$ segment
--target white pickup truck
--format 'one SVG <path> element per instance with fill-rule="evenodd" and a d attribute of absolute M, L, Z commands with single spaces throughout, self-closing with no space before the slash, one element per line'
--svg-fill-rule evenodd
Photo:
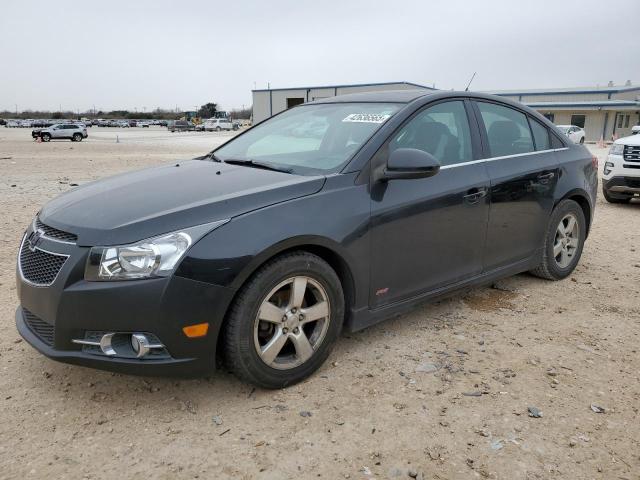
<path fill-rule="evenodd" d="M 603 167 L 603 195 L 608 202 L 615 203 L 627 203 L 635 196 L 640 196 L 640 134 L 632 134 L 631 136 L 620 138 L 613 143 Z"/>

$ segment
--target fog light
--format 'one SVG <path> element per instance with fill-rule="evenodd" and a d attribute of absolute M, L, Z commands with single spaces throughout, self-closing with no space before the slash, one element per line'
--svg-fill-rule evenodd
<path fill-rule="evenodd" d="M 614 163 L 606 161 L 603 170 L 604 175 L 608 175 L 612 170 L 610 169 L 614 167 Z"/>
<path fill-rule="evenodd" d="M 150 344 L 146 336 L 142 334 L 131 334 L 131 344 L 133 349 L 136 354 L 137 358 L 140 358 L 145 356 L 149 353 L 150 349 Z"/>

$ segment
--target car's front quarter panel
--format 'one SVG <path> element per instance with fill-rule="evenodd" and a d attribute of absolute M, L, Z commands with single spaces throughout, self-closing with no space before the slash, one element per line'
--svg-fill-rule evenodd
<path fill-rule="evenodd" d="M 322 190 L 318 193 L 259 209 L 234 218 L 228 223 L 206 236 L 193 246 L 177 270 L 176 275 L 237 290 L 257 268 L 269 259 L 281 252 L 305 246 L 322 248 L 338 256 L 347 266 L 354 283 L 358 287 L 355 293 L 353 307 L 366 305 L 369 280 L 369 228 L 370 204 L 367 184 L 355 185 L 356 173 L 329 176 Z"/>

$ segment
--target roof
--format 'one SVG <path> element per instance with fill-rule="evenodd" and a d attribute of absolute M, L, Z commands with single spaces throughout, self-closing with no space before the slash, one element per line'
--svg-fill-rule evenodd
<path fill-rule="evenodd" d="M 433 90 L 437 90 L 437 89 L 423 85 L 404 81 L 398 82 L 390 82 L 374 83 L 354 84 L 331 85 L 317 86 L 306 86 L 286 88 L 258 89 L 251 90 L 254 92 L 283 91 L 288 90 L 300 90 L 323 89 L 342 88 L 365 87 L 377 86 L 400 85 L 408 85 L 422 89 Z"/>
<path fill-rule="evenodd" d="M 533 95 L 564 94 L 582 94 L 605 93 L 616 93 L 640 90 L 640 86 L 603 86 L 581 87 L 547 88 L 549 89 L 529 89 L 507 90 L 502 90 L 488 91 L 485 93 L 490 93 L 495 95 L 504 96 Z"/>
<path fill-rule="evenodd" d="M 409 103 L 417 98 L 429 95 L 433 95 L 442 91 L 429 89 L 428 91 L 422 90 L 394 90 L 367 92 L 352 93 L 339 95 L 316 100 L 312 102 L 308 102 L 308 104 L 333 103 L 356 102 L 378 102 L 401 103 Z"/>

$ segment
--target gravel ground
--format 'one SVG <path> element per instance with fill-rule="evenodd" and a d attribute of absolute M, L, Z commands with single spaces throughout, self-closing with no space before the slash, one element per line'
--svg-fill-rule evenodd
<path fill-rule="evenodd" d="M 19 237 L 41 204 L 76 184 L 122 171 L 200 155 L 231 135 L 223 133 L 169 133 L 161 129 L 94 129 L 86 142 L 33 143 L 27 129 L 0 129 L 0 478 L 167 478 L 263 479 L 300 478 L 391 478 L 458 479 L 480 478 L 537 479 L 640 479 L 640 355 L 638 350 L 640 319 L 640 203 L 609 205 L 599 197 L 595 221 L 579 265 L 570 279 L 553 283 L 522 274 L 489 287 L 417 309 L 408 314 L 360 332 L 343 336 L 323 369 L 302 384 L 280 391 L 255 390 L 222 370 L 202 379 L 186 380 L 124 376 L 51 362 L 21 340 L 14 326 L 16 299 L 14 269 Z M 529 416 L 529 406 L 542 412 L 540 419 Z M 603 161 L 606 150 L 591 148 Z"/>

